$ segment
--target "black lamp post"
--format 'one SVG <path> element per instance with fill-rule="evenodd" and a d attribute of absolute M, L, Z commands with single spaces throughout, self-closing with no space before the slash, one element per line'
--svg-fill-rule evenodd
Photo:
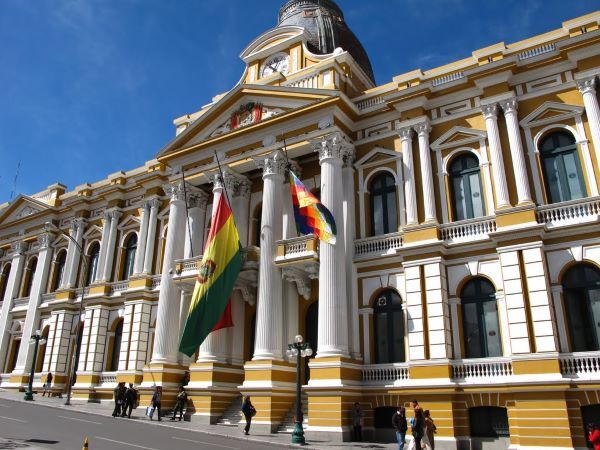
<path fill-rule="evenodd" d="M 35 345 L 34 350 L 29 379 L 28 385 L 28 389 L 25 394 L 24 399 L 28 401 L 34 401 L 32 387 L 35 370 L 36 363 L 39 344 L 43 344 L 47 341 L 43 337 L 40 330 L 36 330 L 34 334 L 31 336 L 30 343 Z"/>
<path fill-rule="evenodd" d="M 301 391 L 301 358 L 311 356 L 313 352 L 308 342 L 304 343 L 302 335 L 296 335 L 294 343 L 288 344 L 287 357 L 296 357 L 296 403 L 295 426 L 292 436 L 292 443 L 304 445 L 305 441 L 302 420 Z"/>

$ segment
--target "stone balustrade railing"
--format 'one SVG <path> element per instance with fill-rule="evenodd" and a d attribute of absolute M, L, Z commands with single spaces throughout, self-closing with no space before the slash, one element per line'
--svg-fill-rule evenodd
<path fill-rule="evenodd" d="M 382 364 L 366 365 L 362 367 L 362 382 L 365 384 L 380 384 L 393 383 L 397 381 L 405 380 L 409 379 L 408 363 L 394 363 L 392 364 Z"/>
<path fill-rule="evenodd" d="M 356 258 L 378 256 L 382 256 L 388 254 L 394 254 L 396 250 L 401 248 L 404 244 L 403 233 L 399 232 L 388 234 L 368 238 L 355 240 L 354 253 Z"/>
<path fill-rule="evenodd" d="M 117 372 L 102 372 L 99 378 L 99 384 L 110 384 L 117 383 Z"/>
<path fill-rule="evenodd" d="M 319 74 L 310 74 L 312 75 L 305 76 L 300 78 L 287 81 L 283 83 L 284 86 L 289 87 L 312 88 L 316 89 L 318 86 Z"/>
<path fill-rule="evenodd" d="M 129 286 L 129 281 L 127 280 L 125 281 L 121 281 L 113 283 L 111 283 L 110 290 L 110 295 L 113 295 L 127 290 Z"/>
<path fill-rule="evenodd" d="M 457 72 L 438 77 L 432 80 L 432 86 L 437 86 L 451 82 L 457 80 L 464 78 L 465 76 L 463 72 Z"/>
<path fill-rule="evenodd" d="M 151 289 L 154 290 L 156 290 L 160 288 L 161 280 L 161 275 L 154 275 L 152 279 Z"/>
<path fill-rule="evenodd" d="M 277 242 L 277 254 L 276 261 L 286 261 L 311 258 L 309 259 L 314 259 L 318 258 L 319 244 L 318 238 L 315 235 L 311 234 Z"/>
<path fill-rule="evenodd" d="M 537 220 L 539 224 L 544 224 L 549 228 L 574 224 L 579 224 L 587 222 L 593 222 L 598 220 L 600 216 L 600 197 L 592 197 L 542 206 L 537 208 Z"/>
<path fill-rule="evenodd" d="M 358 101 L 356 104 L 357 108 L 361 111 L 374 107 L 381 105 L 385 103 L 385 100 L 383 96 L 377 96 L 373 97 L 367 98 L 366 99 Z"/>
<path fill-rule="evenodd" d="M 581 377 L 600 376 L 600 352 L 579 352 L 581 353 L 563 354 L 560 357 L 560 367 L 562 375 L 568 377 Z"/>
<path fill-rule="evenodd" d="M 465 359 L 452 362 L 452 377 L 455 381 L 466 380 L 485 380 L 492 381 L 498 378 L 512 376 L 513 374 L 512 361 L 507 358 L 482 358 L 480 359 Z"/>
<path fill-rule="evenodd" d="M 550 43 L 521 52 L 518 56 L 518 60 L 523 60 L 527 59 L 547 53 L 555 50 L 556 48 L 554 43 Z"/>
<path fill-rule="evenodd" d="M 202 259 L 202 255 L 199 255 L 192 258 L 178 260 L 175 262 L 176 268 L 176 274 L 181 275 L 190 272 L 197 273 L 199 269 Z"/>
<path fill-rule="evenodd" d="M 460 242 L 465 242 L 474 240 L 485 239 L 489 237 L 489 233 L 496 231 L 496 221 L 494 217 L 488 217 L 469 219 L 442 225 L 440 227 L 442 239 L 451 243 Z"/>

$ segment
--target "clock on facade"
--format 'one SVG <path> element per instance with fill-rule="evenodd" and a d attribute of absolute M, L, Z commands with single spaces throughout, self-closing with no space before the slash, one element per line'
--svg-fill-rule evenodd
<path fill-rule="evenodd" d="M 263 65 L 261 71 L 261 77 L 269 76 L 274 73 L 279 72 L 285 75 L 288 73 L 289 65 L 289 55 L 283 53 L 279 53 L 267 59 Z"/>

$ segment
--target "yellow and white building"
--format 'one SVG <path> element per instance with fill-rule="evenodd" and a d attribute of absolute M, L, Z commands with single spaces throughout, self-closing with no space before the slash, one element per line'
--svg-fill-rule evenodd
<path fill-rule="evenodd" d="M 415 70 L 376 86 L 367 54 L 347 26 L 341 11 L 333 1 L 290 0 L 281 8 L 278 26 L 260 35 L 240 54 L 247 67 L 238 85 L 199 110 L 175 120 L 176 137 L 142 167 L 68 190 L 60 183 L 0 206 L 0 356 L 2 389 L 23 389 L 32 363 L 37 367 L 33 385 L 39 388 L 50 371 L 55 390 L 64 390 L 71 364 L 78 364 L 74 395 L 78 401 L 109 401 L 116 381 L 136 382 L 146 403 L 154 385 L 161 385 L 170 399 L 188 370 L 192 421 L 224 424 L 238 412 L 240 395 L 251 395 L 259 413 L 252 425 L 275 433 L 286 430 L 294 400 L 295 361 L 288 361 L 285 350 L 296 334 L 303 334 L 317 352 L 303 370 L 307 433 L 341 441 L 349 439 L 351 404 L 360 402 L 365 412 L 365 431 L 377 439 L 388 439 L 393 408 L 417 398 L 438 424 L 438 448 L 584 448 L 584 423 L 600 421 L 600 112 L 596 87 L 600 66 L 600 11 L 563 22 L 561 28 L 514 44 L 499 43 L 473 52 L 469 58 L 427 71 Z M 244 267 L 232 296 L 235 327 L 212 333 L 192 359 L 178 353 L 178 343 L 211 215 L 212 192 L 227 189 L 244 249 Z M 296 233 L 286 171 L 288 160 L 305 184 L 317 193 L 336 218 L 338 234 L 335 246 Z M 47 339 L 34 362 L 29 337 L 38 328 Z M 223 181 L 217 177 L 216 155 L 226 169 Z M 84 256 L 62 233 L 67 233 L 83 248 Z M 47 221 L 62 231 L 50 231 Z"/>

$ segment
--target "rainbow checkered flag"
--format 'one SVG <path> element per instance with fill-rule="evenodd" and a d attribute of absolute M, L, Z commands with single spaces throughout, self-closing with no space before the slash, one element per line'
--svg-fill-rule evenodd
<path fill-rule="evenodd" d="M 314 234 L 322 241 L 335 245 L 337 231 L 334 218 L 330 211 L 312 194 L 290 169 L 290 186 L 293 203 L 296 226 L 299 234 Z"/>

